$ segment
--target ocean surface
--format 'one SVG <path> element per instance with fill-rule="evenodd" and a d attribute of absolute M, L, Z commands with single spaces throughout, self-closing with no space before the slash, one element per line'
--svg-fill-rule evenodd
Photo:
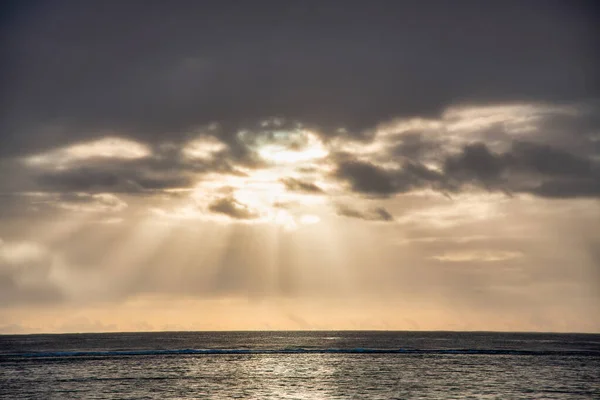
<path fill-rule="evenodd" d="M 79 399 L 229 399 L 403 399 L 408 398 L 431 399 L 491 398 L 508 399 L 553 399 L 600 398 L 600 334 L 551 334 L 464 332 L 383 332 L 345 331 L 303 332 L 181 332 L 36 335 L 0 335 L 0 398 Z"/>

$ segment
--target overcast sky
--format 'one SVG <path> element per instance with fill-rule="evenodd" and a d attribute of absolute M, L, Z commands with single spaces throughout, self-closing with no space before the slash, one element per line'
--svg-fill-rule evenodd
<path fill-rule="evenodd" d="M 175 1 L 16 1 L 3 3 L 0 29 L 0 333 L 167 330 L 272 329 L 376 329 L 566 331 L 600 332 L 600 59 L 599 8 L 594 1 Z"/>

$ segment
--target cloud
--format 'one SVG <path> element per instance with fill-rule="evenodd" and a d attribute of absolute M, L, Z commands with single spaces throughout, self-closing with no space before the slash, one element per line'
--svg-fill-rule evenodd
<path fill-rule="evenodd" d="M 73 211 L 94 212 L 119 212 L 124 210 L 129 205 L 118 197 L 109 193 L 99 193 L 95 194 L 83 193 L 66 193 L 53 197 L 51 201 L 56 205 L 62 208 Z"/>
<path fill-rule="evenodd" d="M 440 142 L 429 138 L 426 138 L 422 132 L 414 132 L 408 131 L 400 135 L 398 142 L 394 144 L 392 152 L 395 156 L 405 157 L 409 159 L 419 161 L 425 158 L 432 153 L 439 151 L 441 146 Z"/>
<path fill-rule="evenodd" d="M 593 179 L 556 179 L 545 181 L 530 189 L 531 193 L 541 197 L 558 198 L 596 197 L 600 197 L 600 176 Z"/>
<path fill-rule="evenodd" d="M 288 190 L 293 191 L 303 192 L 315 194 L 323 193 L 323 190 L 317 185 L 313 183 L 304 181 L 294 178 L 285 178 L 281 180 L 282 182 Z"/>
<path fill-rule="evenodd" d="M 396 191 L 392 175 L 390 172 L 371 163 L 352 160 L 345 160 L 340 162 L 337 168 L 336 176 L 349 182 L 352 189 L 357 192 L 368 194 L 388 196 Z"/>
<path fill-rule="evenodd" d="M 378 207 L 373 210 L 373 214 L 377 215 L 379 220 L 384 221 L 391 221 L 394 219 L 392 215 L 385 209 L 382 207 Z"/>
<path fill-rule="evenodd" d="M 26 191 L 77 192 L 111 192 L 149 194 L 177 188 L 189 188 L 196 179 L 206 173 L 242 174 L 240 168 L 243 164 L 240 160 L 236 160 L 225 144 L 214 138 L 195 134 L 196 138 L 185 144 L 171 142 L 167 140 L 152 147 L 147 143 L 135 142 L 122 137 L 110 136 L 91 141 L 56 148 L 46 153 L 17 158 L 18 162 L 4 162 L 21 174 L 14 178 L 6 177 L 0 181 L 0 187 L 7 185 Z M 235 162 L 240 165 L 234 167 Z"/>
<path fill-rule="evenodd" d="M 345 205 L 338 205 L 336 208 L 336 213 L 341 216 L 372 221 L 382 221 L 386 222 L 393 221 L 394 217 L 383 207 L 375 207 L 370 210 L 365 212 L 354 209 Z"/>
<path fill-rule="evenodd" d="M 227 145 L 213 136 L 201 135 L 199 137 L 185 144 L 182 149 L 183 156 L 193 160 L 212 160 L 217 157 L 227 149 Z"/>
<path fill-rule="evenodd" d="M 33 182 L 42 190 L 58 192 L 108 192 L 124 192 L 137 193 L 159 191 L 167 189 L 190 187 L 193 176 L 211 171 L 221 171 L 228 168 L 224 165 L 208 164 L 193 161 L 189 162 L 182 160 L 177 153 L 165 151 L 140 159 L 110 159 L 106 157 L 80 160 L 63 165 L 54 165 L 39 163 L 29 164 L 25 167 L 31 172 Z"/>
<path fill-rule="evenodd" d="M 442 188 L 444 184 L 445 177 L 438 171 L 431 169 L 420 163 L 416 162 L 407 161 L 392 169 L 387 169 L 369 162 L 353 160 L 341 160 L 338 165 L 334 176 L 340 179 L 348 182 L 352 191 L 366 195 L 387 197 L 399 193 L 405 193 L 410 191 L 427 187 Z"/>
<path fill-rule="evenodd" d="M 192 181 L 186 171 L 176 171 L 164 174 L 147 171 L 143 168 L 133 166 L 129 169 L 108 165 L 103 166 L 87 167 L 86 166 L 56 171 L 44 172 L 35 177 L 35 181 L 44 190 L 64 192 L 81 192 L 85 191 L 92 192 L 123 192 L 136 193 L 158 191 L 166 189 L 183 188 L 189 187 Z"/>
<path fill-rule="evenodd" d="M 173 190 L 189 190 L 215 173 L 228 180 L 227 175 L 247 177 L 261 171 L 269 171 L 290 192 L 318 193 L 328 187 L 327 196 L 340 194 L 339 181 L 346 183 L 350 193 L 379 197 L 388 197 L 428 188 L 447 194 L 476 188 L 551 197 L 591 197 L 597 194 L 599 148 L 595 151 L 597 124 L 592 116 L 597 112 L 594 102 L 582 105 L 552 105 L 519 103 L 510 105 L 450 107 L 435 118 L 397 118 L 376 127 L 371 140 L 357 141 L 354 137 L 341 135 L 332 140 L 326 140 L 309 130 L 284 118 L 264 119 L 254 124 L 252 130 L 238 130 L 233 141 L 227 141 L 225 129 L 220 123 L 192 129 L 186 142 L 168 140 L 145 143 L 114 135 L 55 148 L 46 152 L 20 158 L 24 165 L 8 165 L 18 170 L 14 178 L 3 177 L 0 183 L 26 191 L 109 193 L 131 193 L 153 195 Z M 550 120 L 558 120 L 567 130 L 570 123 L 578 133 L 568 141 L 568 131 L 553 131 L 552 136 L 546 137 L 541 129 L 547 129 Z M 44 162 L 58 154 L 62 161 L 55 164 Z"/>
<path fill-rule="evenodd" d="M 114 222 L 119 219 L 114 215 L 122 212 L 128 207 L 128 203 L 118 196 L 112 193 L 66 192 L 62 193 L 40 192 L 23 192 L 0 197 L 0 219 L 16 219 L 14 220 L 33 218 L 37 221 L 43 219 L 70 218 L 75 213 L 99 213 L 98 221 L 110 221 Z"/>
<path fill-rule="evenodd" d="M 523 169 L 544 175 L 551 176 L 569 176 L 584 177 L 589 176 L 592 172 L 592 162 L 588 159 L 580 157 L 563 150 L 547 145 L 518 141 L 514 141 L 509 156 L 513 162 Z"/>
<path fill-rule="evenodd" d="M 458 155 L 448 157 L 445 162 L 444 169 L 446 174 L 464 181 L 476 180 L 484 184 L 489 184 L 496 183 L 504 170 L 506 161 L 502 157 L 492 153 L 485 144 L 480 143 L 466 145 Z"/>
<path fill-rule="evenodd" d="M 259 218 L 260 214 L 256 211 L 238 201 L 232 196 L 219 199 L 209 205 L 208 208 L 211 212 L 223 214 L 228 216 L 233 219 L 246 220 Z"/>
<path fill-rule="evenodd" d="M 120 181 L 119 177 L 112 171 L 97 170 L 87 167 L 82 167 L 77 169 L 48 172 L 43 173 L 36 178 L 41 187 L 45 188 L 68 191 L 82 191 L 99 190 L 103 191 L 110 190 L 114 190 Z"/>
<path fill-rule="evenodd" d="M 584 2 L 519 6 L 499 4 L 486 11 L 466 5 L 441 5 L 435 9 L 414 3 L 391 3 L 384 6 L 356 3 L 337 10 L 327 5 L 293 7 L 267 2 L 257 5 L 186 4 L 179 8 L 164 4 L 149 8 L 134 2 L 126 7 L 111 5 L 100 8 L 60 1 L 53 8 L 38 4 L 15 7 L 0 50 L 7 61 L 0 114 L 3 154 L 34 153 L 78 140 L 93 140 L 109 132 L 126 132 L 134 140 L 155 143 L 168 134 L 174 142 L 187 142 L 191 130 L 218 121 L 223 127 L 222 141 L 233 143 L 237 131 L 252 122 L 275 116 L 317 127 L 324 132 L 334 132 L 341 127 L 354 134 L 395 116 L 432 116 L 461 99 L 474 103 L 519 100 L 556 101 L 598 97 L 598 90 L 591 84 L 596 75 L 598 60 L 595 52 L 593 6 Z M 152 47 L 131 45 L 135 43 L 155 43 Z M 266 22 L 275 20 L 286 22 L 274 25 Z M 481 38 L 494 38 L 492 43 Z M 511 60 L 509 68 L 503 60 Z"/>
<path fill-rule="evenodd" d="M 54 167 L 88 159 L 122 159 L 126 160 L 143 158 L 151 155 L 150 149 L 144 144 L 123 138 L 106 136 L 102 138 L 86 142 L 71 145 L 43 153 L 25 157 L 25 162 L 30 165 L 50 165 Z"/>
<path fill-rule="evenodd" d="M 490 190 L 499 190 L 517 193 L 529 193 L 544 197 L 588 197 L 598 195 L 598 189 L 600 185 L 600 166 L 589 159 L 575 155 L 563 150 L 547 145 L 528 142 L 514 141 L 508 151 L 499 153 L 492 152 L 484 143 L 475 143 L 464 146 L 459 154 L 449 156 L 445 161 L 444 166 L 445 179 L 455 185 L 470 183 L 481 185 Z"/>

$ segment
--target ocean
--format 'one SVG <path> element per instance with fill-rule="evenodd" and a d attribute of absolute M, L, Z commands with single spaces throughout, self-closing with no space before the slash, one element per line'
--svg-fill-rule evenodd
<path fill-rule="evenodd" d="M 0 398 L 17 399 L 408 399 L 493 399 L 600 399 L 600 334 L 582 334 L 459 332 L 320 331 L 276 332 L 183 332 L 19 335 L 0 335 Z"/>

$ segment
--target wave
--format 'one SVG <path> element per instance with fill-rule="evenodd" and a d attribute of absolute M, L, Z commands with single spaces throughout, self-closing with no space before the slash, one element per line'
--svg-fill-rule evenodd
<path fill-rule="evenodd" d="M 117 357 L 154 356 L 185 355 L 250 355 L 273 354 L 373 354 L 440 355 L 505 355 L 528 356 L 585 356 L 600 357 L 600 351 L 594 351 L 584 350 L 580 351 L 564 350 L 524 350 L 502 349 L 387 349 L 365 348 L 281 348 L 277 349 L 160 349 L 138 350 L 84 351 L 55 351 L 20 353 L 10 353 L 0 354 L 0 360 L 13 359 L 50 358 L 84 358 Z"/>

